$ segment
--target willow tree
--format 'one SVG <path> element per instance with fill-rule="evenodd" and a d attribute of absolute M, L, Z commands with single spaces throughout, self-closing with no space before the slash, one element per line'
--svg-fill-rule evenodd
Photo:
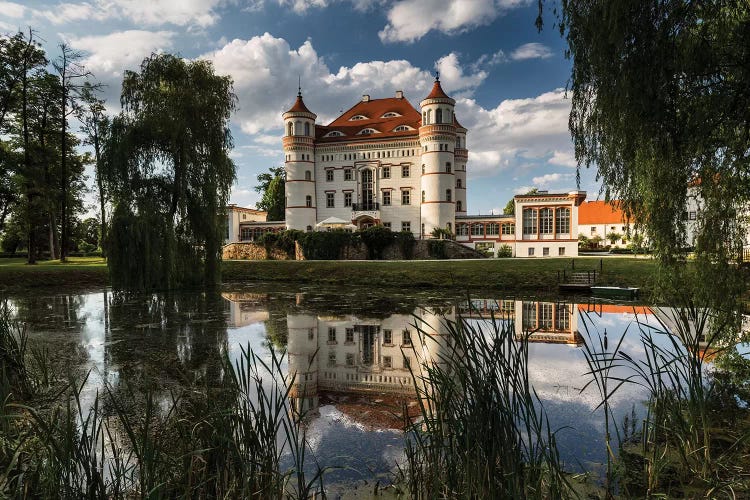
<path fill-rule="evenodd" d="M 112 284 L 118 288 L 168 288 L 218 284 L 221 245 L 225 231 L 225 210 L 230 188 L 235 178 L 235 167 L 229 156 L 232 139 L 227 122 L 236 105 L 231 78 L 216 75 L 210 62 L 200 60 L 191 62 L 172 55 L 154 54 L 143 61 L 139 72 L 125 72 L 121 97 L 122 112 L 113 121 L 106 146 L 104 168 L 113 206 L 109 235 L 109 265 Z"/>
<path fill-rule="evenodd" d="M 556 24 L 567 41 L 572 62 L 572 109 L 569 123 L 579 167 L 596 166 L 607 199 L 619 199 L 625 212 L 644 225 L 661 267 L 662 290 L 676 292 L 692 283 L 701 300 L 725 304 L 742 283 L 731 262 L 736 260 L 744 238 L 742 221 L 750 198 L 750 3 L 738 0 L 698 1 L 670 0 L 562 0 Z M 686 241 L 685 213 L 688 196 L 694 194 L 701 204 L 695 241 Z M 698 280 L 685 280 L 684 247 L 695 244 Z M 539 0 L 541 23 L 544 0 Z"/>

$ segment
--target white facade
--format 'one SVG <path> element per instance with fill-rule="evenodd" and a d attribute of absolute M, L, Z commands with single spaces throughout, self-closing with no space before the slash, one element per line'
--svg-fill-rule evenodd
<path fill-rule="evenodd" d="M 227 208 L 227 215 L 228 219 L 227 232 L 225 240 L 225 244 L 230 243 L 236 243 L 245 240 L 251 239 L 252 230 L 253 222 L 266 222 L 267 212 L 247 208 L 239 207 L 235 205 L 229 205 Z"/>

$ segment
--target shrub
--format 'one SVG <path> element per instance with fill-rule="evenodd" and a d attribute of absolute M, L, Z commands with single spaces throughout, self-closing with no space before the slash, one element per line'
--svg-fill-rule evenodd
<path fill-rule="evenodd" d="M 451 240 L 455 237 L 454 236 L 449 230 L 441 228 L 436 228 L 432 231 L 431 235 L 433 238 L 440 239 L 447 239 Z"/>
<path fill-rule="evenodd" d="M 399 247 L 402 255 L 405 260 L 410 260 L 413 256 L 413 251 L 416 241 L 413 234 L 409 231 L 403 231 L 395 234 L 395 240 Z"/>
<path fill-rule="evenodd" d="M 298 238 L 306 259 L 311 260 L 337 260 L 340 258 L 343 248 L 349 245 L 356 245 L 359 239 L 351 233 L 341 230 L 336 230 L 328 232 L 316 232 L 302 233 Z"/>
<path fill-rule="evenodd" d="M 429 240 L 428 243 L 428 253 L 430 257 L 438 259 L 446 259 L 447 257 L 446 245 L 445 241 L 439 240 Z"/>
<path fill-rule="evenodd" d="M 366 245 L 368 252 L 368 259 L 382 259 L 384 249 L 393 243 L 395 239 L 395 234 L 389 229 L 381 225 L 376 225 L 365 229 L 358 234 L 362 242 Z"/>
<path fill-rule="evenodd" d="M 507 258 L 512 257 L 512 249 L 509 245 L 505 244 L 503 244 L 498 248 L 497 253 L 497 257 L 500 258 Z"/>

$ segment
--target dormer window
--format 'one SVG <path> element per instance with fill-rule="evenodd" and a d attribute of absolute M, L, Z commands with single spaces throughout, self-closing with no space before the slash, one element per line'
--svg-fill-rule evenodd
<path fill-rule="evenodd" d="M 363 115 L 356 115 L 352 117 L 351 116 L 350 121 L 354 121 L 365 120 L 369 119 L 369 118 Z"/>
<path fill-rule="evenodd" d="M 345 135 L 341 132 L 336 130 L 333 131 L 332 131 L 323 136 L 323 137 L 327 138 L 330 137 L 341 137 Z"/>
<path fill-rule="evenodd" d="M 365 128 L 358 133 L 358 135 L 369 135 L 373 134 L 378 133 L 378 131 L 374 129 L 370 128 Z"/>
<path fill-rule="evenodd" d="M 390 118 L 403 116 L 401 114 L 394 112 L 387 112 L 380 117 L 383 118 Z"/>
<path fill-rule="evenodd" d="M 411 127 L 406 125 L 400 125 L 394 129 L 394 132 L 399 132 L 404 131 L 415 130 Z"/>

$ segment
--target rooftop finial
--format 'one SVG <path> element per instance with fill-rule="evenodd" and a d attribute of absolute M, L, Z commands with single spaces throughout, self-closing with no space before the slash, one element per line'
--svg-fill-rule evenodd
<path fill-rule="evenodd" d="M 439 71 L 436 71 L 435 76 L 435 81 L 438 82 L 439 82 Z"/>
<path fill-rule="evenodd" d="M 301 88 L 301 75 L 298 75 L 298 97 L 302 97 Z"/>

